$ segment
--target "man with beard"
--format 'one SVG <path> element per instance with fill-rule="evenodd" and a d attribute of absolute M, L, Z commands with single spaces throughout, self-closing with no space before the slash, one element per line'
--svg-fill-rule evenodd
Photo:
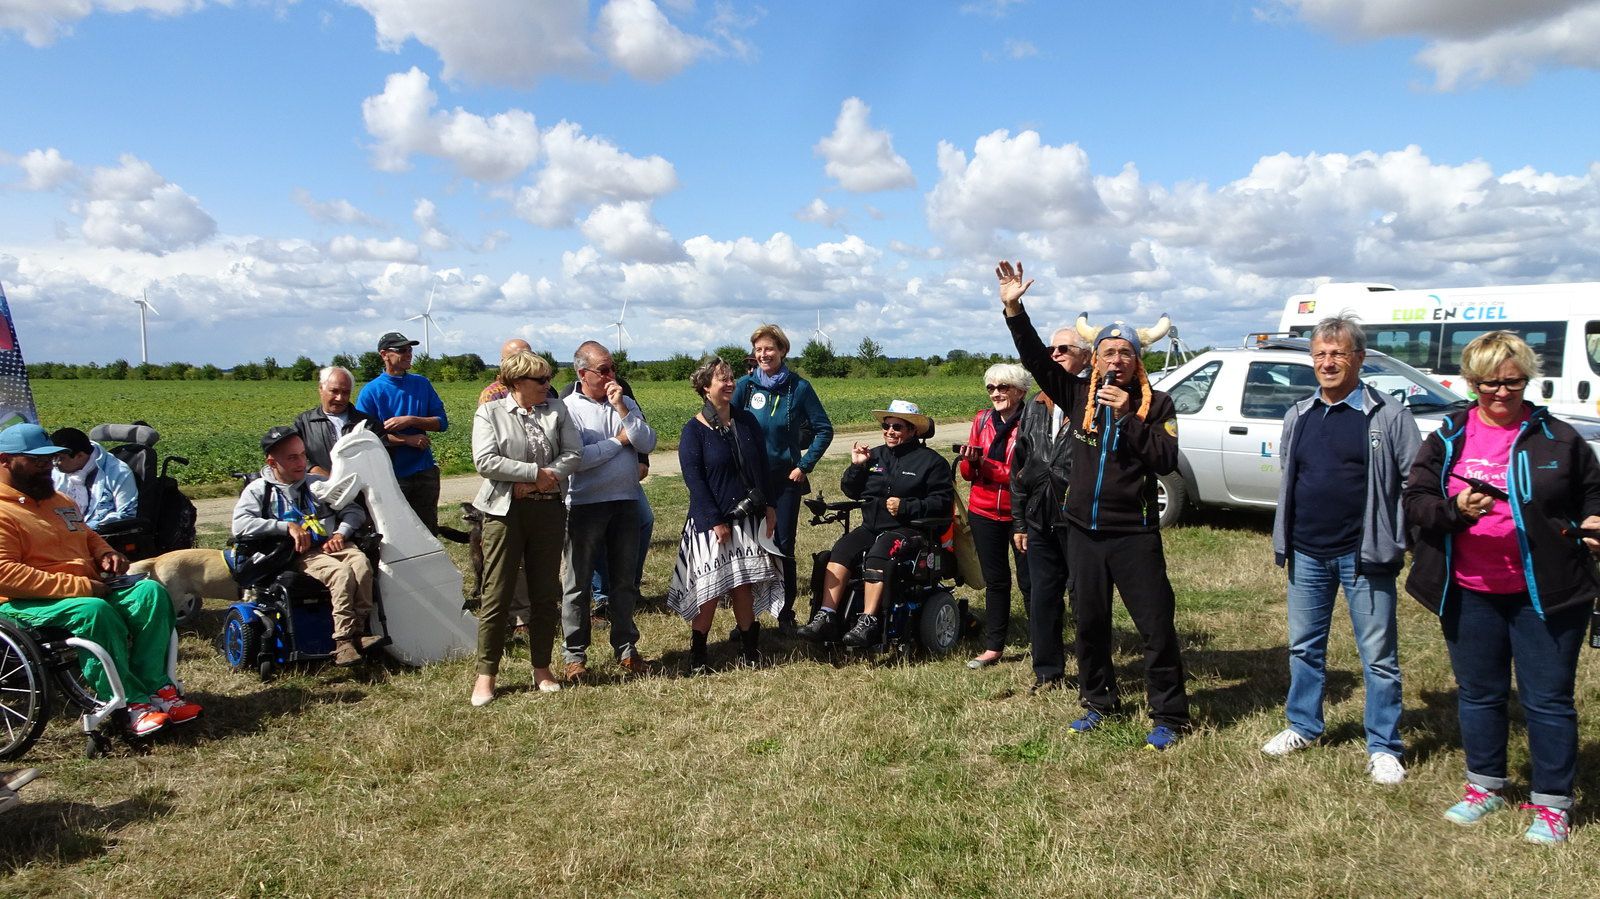
<path fill-rule="evenodd" d="M 1073 734 L 1090 733 L 1121 708 L 1112 660 L 1112 589 L 1117 587 L 1143 642 L 1148 706 L 1154 726 L 1145 739 L 1147 748 L 1163 751 L 1175 743 L 1190 724 L 1181 653 L 1175 625 L 1175 597 L 1166 572 L 1156 497 L 1156 478 L 1177 468 L 1177 425 L 1172 400 L 1151 387 L 1140 357 L 1142 347 L 1166 333 L 1161 326 L 1142 332 L 1118 321 L 1096 331 L 1080 316 L 1078 330 L 1093 341 L 1093 369 L 1088 382 L 1068 373 L 1052 359 L 1020 302 L 1032 281 L 1023 282 L 1022 265 L 1001 261 L 997 271 L 1006 320 L 1022 362 L 1048 396 L 1071 416 L 1071 481 L 1065 500 L 1067 569 L 1072 572 L 1071 601 L 1078 628 L 1076 650 L 1083 715 L 1070 724 Z"/>
<path fill-rule="evenodd" d="M 186 723 L 201 715 L 201 707 L 181 697 L 167 675 L 168 650 L 174 633 L 174 612 L 169 594 L 157 581 L 145 579 L 126 584 L 117 577 L 127 572 L 128 560 L 87 527 L 75 502 L 55 491 L 52 479 L 53 458 L 66 450 L 51 443 L 43 427 L 23 422 L 0 432 L 0 613 L 31 627 L 60 627 L 103 646 L 119 674 L 127 695 L 130 733 L 138 737 L 149 736 L 169 724 Z M 92 654 L 84 653 L 83 676 L 99 698 L 113 695 L 105 668 Z"/>

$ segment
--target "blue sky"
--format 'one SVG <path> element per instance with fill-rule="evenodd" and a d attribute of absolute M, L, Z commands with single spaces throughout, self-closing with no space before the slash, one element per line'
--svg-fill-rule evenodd
<path fill-rule="evenodd" d="M 1193 343 L 1229 342 L 1275 322 L 1285 298 L 1328 279 L 1382 281 L 1408 287 L 1600 279 L 1600 167 L 1595 120 L 1600 1 L 1254 0 L 1114 4 L 1032 0 L 759 4 L 727 0 L 234 0 L 5 0 L 0 3 L 0 273 L 28 359 L 138 359 L 136 297 L 149 293 L 151 361 L 212 362 L 361 351 L 420 311 L 434 292 L 434 351 L 493 354 L 509 335 L 565 356 L 582 338 L 605 337 L 626 299 L 629 354 L 649 359 L 741 341 L 758 322 L 776 320 L 803 343 L 820 315 L 836 349 L 848 353 L 867 335 L 896 355 L 1006 348 L 992 290 L 995 259 L 1022 259 L 1038 282 L 1030 296 L 1039 323 L 1171 313 Z"/>

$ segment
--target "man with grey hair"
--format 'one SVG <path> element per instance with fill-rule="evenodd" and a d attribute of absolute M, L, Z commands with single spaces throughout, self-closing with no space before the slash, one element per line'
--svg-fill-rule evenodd
<path fill-rule="evenodd" d="M 1067 580 L 1066 541 L 1068 530 L 1062 517 L 1068 477 L 1071 470 L 1070 412 L 1057 405 L 1041 390 L 1026 405 L 1013 453 L 1011 482 L 1013 542 L 1027 557 L 1029 635 L 1035 676 L 1034 693 L 1059 687 L 1064 682 L 1066 668 L 1064 637 L 1066 584 Z M 1069 374 L 1082 379 L 1092 354 L 1086 340 L 1071 326 L 1059 328 L 1052 335 L 1049 350 L 1052 359 Z"/>
<path fill-rule="evenodd" d="M 303 437 L 310 473 L 327 478 L 331 469 L 331 451 L 335 442 L 346 433 L 361 427 L 368 428 L 381 436 L 381 425 L 370 416 L 354 408 L 351 401 L 354 384 L 353 373 L 341 366 L 327 366 L 319 371 L 319 405 L 299 414 L 294 423 L 295 430 Z"/>
<path fill-rule="evenodd" d="M 1288 571 L 1287 605 L 1290 682 L 1286 705 L 1287 727 L 1261 747 L 1265 755 L 1283 756 L 1310 746 L 1323 732 L 1326 651 L 1336 593 L 1342 586 L 1364 670 L 1367 773 L 1376 784 L 1396 785 L 1405 779 L 1399 730 L 1402 696 L 1396 633 L 1396 577 L 1403 565 L 1406 546 L 1401 496 L 1420 441 L 1419 430 L 1405 402 L 1361 382 L 1366 344 L 1364 333 L 1353 315 L 1324 318 L 1312 331 L 1309 348 L 1318 389 L 1286 410 L 1278 450 L 1282 472 L 1273 537 L 1276 561 Z"/>
<path fill-rule="evenodd" d="M 612 354 L 600 343 L 587 340 L 573 355 L 578 387 L 564 401 L 584 444 L 576 472 L 568 479 L 568 519 L 562 576 L 564 593 L 562 610 L 566 680 L 577 684 L 587 677 L 587 654 L 591 632 L 592 570 L 595 556 L 603 546 L 609 568 L 612 593 L 609 601 L 610 643 L 621 668 L 628 674 L 645 674 L 649 667 L 637 649 L 638 632 L 633 616 L 639 593 L 637 579 L 640 520 L 638 454 L 652 451 L 658 436 L 645 420 L 639 408 L 618 383 Z"/>

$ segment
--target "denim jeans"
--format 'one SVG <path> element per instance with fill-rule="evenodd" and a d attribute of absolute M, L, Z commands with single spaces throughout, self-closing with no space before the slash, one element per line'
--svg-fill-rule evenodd
<path fill-rule="evenodd" d="M 1402 684 L 1398 661 L 1396 630 L 1396 580 L 1393 574 L 1356 574 L 1356 551 L 1329 560 L 1316 559 L 1303 552 L 1292 552 L 1289 566 L 1288 625 L 1290 684 L 1285 710 L 1291 729 L 1311 740 L 1323 734 L 1326 650 L 1336 592 L 1343 587 L 1357 646 L 1364 669 L 1365 697 L 1364 725 L 1368 753 L 1383 752 L 1399 756 L 1404 752 L 1398 729 L 1402 706 Z"/>
<path fill-rule="evenodd" d="M 650 543 L 653 535 L 654 512 L 640 484 L 639 501 L 640 520 L 637 573 L 634 584 L 637 588 L 642 582 L 643 570 Z M 607 606 L 611 593 L 609 569 L 606 550 L 602 544 L 595 556 L 591 584 L 594 607 Z"/>
<path fill-rule="evenodd" d="M 1514 659 L 1518 699 L 1524 711 L 1531 761 L 1530 802 L 1558 808 L 1571 807 L 1578 748 L 1578 730 L 1574 699 L 1575 672 L 1592 604 L 1586 603 L 1539 618 L 1526 593 L 1510 595 L 1487 594 L 1455 588 L 1444 606 L 1441 622 L 1458 688 L 1458 714 L 1467 767 L 1467 781 L 1494 792 L 1506 786 L 1509 694 Z"/>

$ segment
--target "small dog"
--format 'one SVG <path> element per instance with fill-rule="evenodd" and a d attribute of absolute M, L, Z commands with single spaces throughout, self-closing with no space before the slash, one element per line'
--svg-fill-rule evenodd
<path fill-rule="evenodd" d="M 167 589 L 171 596 L 178 623 L 187 624 L 200 611 L 204 597 L 237 601 L 241 593 L 222 551 L 211 549 L 183 549 L 169 552 L 157 557 L 132 563 L 129 572 L 146 574 Z"/>

